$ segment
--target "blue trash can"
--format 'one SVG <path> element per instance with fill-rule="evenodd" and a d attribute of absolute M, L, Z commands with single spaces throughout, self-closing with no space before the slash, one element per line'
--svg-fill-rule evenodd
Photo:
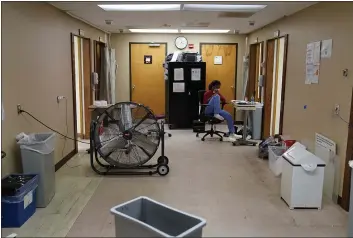
<path fill-rule="evenodd" d="M 36 209 L 36 189 L 38 185 L 38 175 L 30 174 L 12 174 L 2 179 L 2 190 L 5 189 L 3 184 L 7 184 L 5 194 L 3 191 L 2 200 L 2 207 L 1 211 L 2 215 L 2 223 L 1 221 L 2 228 L 16 228 L 20 227 L 35 213 Z M 10 187 L 9 182 L 10 180 L 13 181 L 14 187 L 13 189 L 8 188 Z M 20 179 L 26 176 L 27 179 Z M 11 193 L 11 195 L 6 195 L 6 193 L 9 194 Z"/>

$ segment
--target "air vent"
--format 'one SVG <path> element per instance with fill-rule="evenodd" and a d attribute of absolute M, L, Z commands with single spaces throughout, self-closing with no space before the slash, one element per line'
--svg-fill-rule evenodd
<path fill-rule="evenodd" d="M 190 23 L 186 23 L 182 24 L 182 27 L 196 27 L 198 28 L 209 27 L 210 23 L 208 22 L 188 22 Z"/>
<path fill-rule="evenodd" d="M 220 14 L 219 12 L 218 18 L 246 18 L 250 17 L 256 13 L 254 12 L 221 12 Z"/>
<path fill-rule="evenodd" d="M 112 25 L 113 21 L 114 20 L 105 20 L 105 23 L 108 25 Z"/>

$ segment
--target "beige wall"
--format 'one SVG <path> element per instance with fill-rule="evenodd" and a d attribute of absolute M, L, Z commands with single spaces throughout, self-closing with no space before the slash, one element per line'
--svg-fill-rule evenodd
<path fill-rule="evenodd" d="M 28 111 L 47 124 L 61 132 L 65 132 L 65 104 L 63 100 L 58 106 L 56 96 L 61 95 L 67 97 L 68 113 L 68 136 L 73 137 L 73 105 L 70 32 L 77 33 L 79 29 L 84 29 L 86 37 L 96 40 L 100 37 L 105 37 L 104 33 L 73 18 L 44 2 L 2 2 L 2 11 L 2 97 L 5 113 L 5 119 L 2 123 L 2 149 L 7 153 L 7 157 L 2 160 L 2 176 L 12 172 L 21 170 L 19 150 L 14 137 L 19 133 L 44 132 L 49 131 L 26 115 L 17 115 L 16 105 L 21 104 L 24 110 Z M 57 136 L 55 158 L 56 162 L 74 149 L 74 142 L 68 140 L 62 157 L 64 140 Z"/>
<path fill-rule="evenodd" d="M 117 75 L 116 94 L 117 102 L 122 101 L 130 100 L 129 70 L 129 42 L 167 42 L 168 48 L 168 54 L 178 50 L 175 46 L 174 41 L 178 34 L 113 34 L 111 37 L 111 46 L 116 49 L 116 58 L 118 66 Z M 211 34 L 187 34 L 183 35 L 188 39 L 188 44 L 194 44 L 194 50 L 199 52 L 199 43 L 238 43 L 238 59 L 237 80 L 238 78 L 237 87 L 237 96 L 240 98 L 242 94 L 242 76 L 243 68 L 242 64 L 245 46 L 245 36 L 239 35 Z"/>
<path fill-rule="evenodd" d="M 347 125 L 339 119 L 333 115 L 332 111 L 336 103 L 340 104 L 342 118 L 349 121 L 349 115 L 353 81 L 353 48 L 352 44 L 353 34 L 353 2 L 323 2 L 315 5 L 285 19 L 279 21 L 260 30 L 255 32 L 250 35 L 249 42 L 254 42 L 257 36 L 260 41 L 272 38 L 275 31 L 280 29 L 281 35 L 289 33 L 286 93 L 285 97 L 284 120 L 284 133 L 302 141 L 313 151 L 315 132 L 319 132 L 335 141 L 338 146 L 338 156 L 337 160 L 340 164 L 340 168 L 337 172 L 339 184 L 336 188 L 341 195 L 344 164 L 346 150 L 348 130 Z M 304 85 L 305 75 L 305 57 L 307 43 L 326 39 L 333 39 L 333 49 L 331 59 L 321 59 L 321 68 L 319 80 L 319 84 L 309 85 Z M 350 74 L 347 79 L 342 76 L 342 70 L 346 68 L 350 70 Z M 308 106 L 304 111 L 304 105 Z"/>

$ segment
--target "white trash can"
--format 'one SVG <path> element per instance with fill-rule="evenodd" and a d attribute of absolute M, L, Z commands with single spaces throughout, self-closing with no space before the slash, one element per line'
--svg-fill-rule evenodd
<path fill-rule="evenodd" d="M 269 155 L 268 159 L 269 167 L 274 174 L 276 176 L 280 176 L 282 172 L 282 168 L 283 162 L 282 154 L 284 153 L 286 149 L 281 146 L 269 146 L 268 149 Z"/>
<path fill-rule="evenodd" d="M 321 209 L 322 205 L 323 188 L 324 178 L 325 162 L 321 159 L 305 149 L 304 147 L 297 144 L 289 149 L 282 155 L 283 159 L 281 182 L 281 196 L 288 205 L 290 209 L 301 208 L 314 208 Z"/>
<path fill-rule="evenodd" d="M 155 201 L 147 197 L 139 197 L 137 198 L 112 208 L 111 212 L 115 217 L 115 229 L 116 237 L 202 237 L 202 230 L 206 223 L 205 219 L 188 214 Z"/>
<path fill-rule="evenodd" d="M 55 133 L 40 133 L 36 134 L 31 134 L 25 137 L 18 141 L 19 146 L 20 144 L 22 163 L 23 173 L 30 174 L 38 174 L 39 178 L 37 192 L 37 207 L 46 207 L 50 202 L 55 194 L 55 164 L 54 157 L 55 137 Z"/>

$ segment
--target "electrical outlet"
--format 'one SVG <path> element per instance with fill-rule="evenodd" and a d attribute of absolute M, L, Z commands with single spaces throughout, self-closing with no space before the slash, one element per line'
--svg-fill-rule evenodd
<path fill-rule="evenodd" d="M 66 97 L 63 96 L 57 96 L 57 103 L 61 103 L 59 102 Z"/>
<path fill-rule="evenodd" d="M 22 113 L 21 105 L 19 103 L 17 106 L 17 113 L 20 114 Z"/>
<path fill-rule="evenodd" d="M 339 115 L 340 109 L 340 108 L 339 104 L 335 104 L 334 111 L 335 115 Z"/>

